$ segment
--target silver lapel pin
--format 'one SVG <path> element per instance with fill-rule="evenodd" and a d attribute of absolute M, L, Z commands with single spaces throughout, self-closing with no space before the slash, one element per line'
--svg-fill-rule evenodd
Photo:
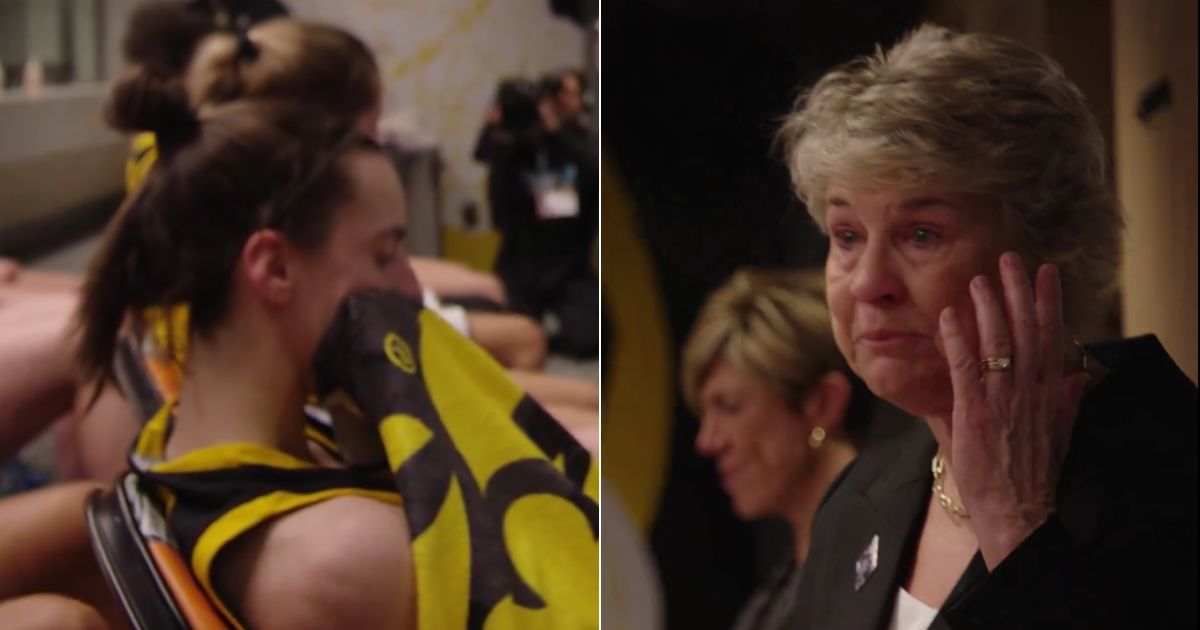
<path fill-rule="evenodd" d="M 877 534 L 872 537 L 870 542 L 860 555 L 855 564 L 855 574 L 854 587 L 855 591 L 860 590 L 864 584 L 877 567 L 878 561 L 879 536 Z"/>

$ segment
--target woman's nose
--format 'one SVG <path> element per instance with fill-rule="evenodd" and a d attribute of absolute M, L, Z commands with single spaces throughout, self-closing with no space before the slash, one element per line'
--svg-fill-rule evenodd
<path fill-rule="evenodd" d="M 389 288 L 397 290 L 407 296 L 417 300 L 421 300 L 422 288 L 409 259 L 405 256 L 390 269 L 386 280 Z"/>
<path fill-rule="evenodd" d="M 890 302 L 902 302 L 907 296 L 905 285 L 896 271 L 892 253 L 886 243 L 875 240 L 864 245 L 864 250 L 855 266 L 853 279 L 851 283 L 851 292 L 858 301 L 871 303 Z"/>
<path fill-rule="evenodd" d="M 695 441 L 694 446 L 697 453 L 703 456 L 710 457 L 714 456 L 720 451 L 721 445 L 721 440 L 716 427 L 716 423 L 711 420 L 701 419 L 700 426 Z"/>

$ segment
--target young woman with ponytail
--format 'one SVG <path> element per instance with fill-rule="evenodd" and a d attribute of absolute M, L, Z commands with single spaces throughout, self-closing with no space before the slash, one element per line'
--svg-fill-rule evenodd
<path fill-rule="evenodd" d="M 216 490 L 227 496 L 284 491 L 303 498 L 256 515 L 262 525 L 226 542 L 196 576 L 228 624 L 235 627 L 413 627 L 413 580 L 406 535 L 407 527 L 390 480 L 316 464 L 306 442 L 302 408 L 312 380 L 310 365 L 320 338 L 345 295 L 362 288 L 394 288 L 418 300 L 419 288 L 404 250 L 404 203 L 400 185 L 385 154 L 371 141 L 324 111 L 281 100 L 240 102 L 208 108 L 197 117 L 177 94 L 145 83 L 138 99 L 114 99 L 113 120 L 155 131 L 161 155 L 142 186 L 127 200 L 110 226 L 85 282 L 79 315 L 82 369 L 89 380 L 109 381 L 116 337 L 131 316 L 157 304 L 189 304 L 189 348 L 178 401 L 158 420 L 171 425 L 156 452 L 139 450 L 143 472 L 153 477 L 199 467 L 222 477 Z M 180 488 L 173 519 L 220 519 L 222 513 L 203 514 L 206 504 Z M 187 558 L 199 541 L 187 538 L 187 527 L 174 529 Z M 240 466 L 223 467 L 233 457 Z"/>

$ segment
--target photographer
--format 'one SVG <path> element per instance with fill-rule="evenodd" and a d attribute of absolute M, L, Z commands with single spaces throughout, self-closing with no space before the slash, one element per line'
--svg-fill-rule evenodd
<path fill-rule="evenodd" d="M 537 84 L 521 78 L 502 81 L 487 123 L 480 136 L 474 156 L 489 165 L 488 193 L 493 219 L 503 238 L 495 267 L 506 288 L 512 309 L 545 322 L 553 350 L 580 356 L 594 356 L 598 349 L 597 282 L 588 256 L 596 235 L 598 214 L 596 205 L 597 139 L 582 118 L 581 80 L 575 75 L 557 74 Z"/>

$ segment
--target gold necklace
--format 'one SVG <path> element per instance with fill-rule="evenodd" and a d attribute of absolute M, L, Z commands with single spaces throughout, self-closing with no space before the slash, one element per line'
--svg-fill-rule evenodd
<path fill-rule="evenodd" d="M 931 465 L 933 476 L 932 489 L 937 498 L 940 505 L 952 515 L 964 519 L 969 519 L 970 515 L 965 508 L 953 500 L 943 489 L 944 461 L 942 454 L 938 453 L 933 457 Z"/>

